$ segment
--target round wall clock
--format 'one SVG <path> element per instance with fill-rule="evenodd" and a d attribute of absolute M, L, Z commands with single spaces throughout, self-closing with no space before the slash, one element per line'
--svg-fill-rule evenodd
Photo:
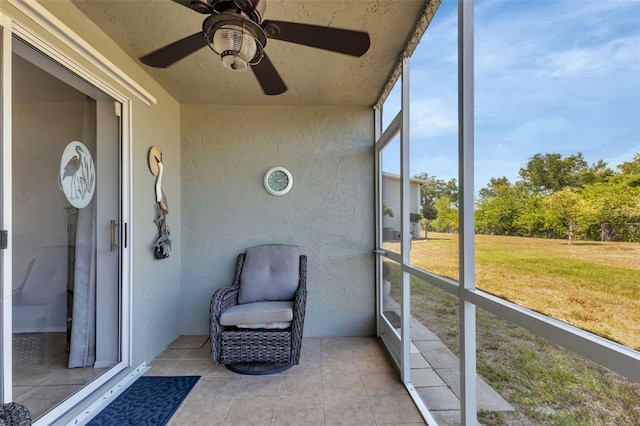
<path fill-rule="evenodd" d="M 284 167 L 277 166 L 269 169 L 264 176 L 264 187 L 270 194 L 278 196 L 284 195 L 291 190 L 293 182 L 292 174 Z"/>

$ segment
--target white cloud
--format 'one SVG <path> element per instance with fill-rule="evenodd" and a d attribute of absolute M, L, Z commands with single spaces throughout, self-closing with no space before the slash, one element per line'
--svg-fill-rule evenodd
<path fill-rule="evenodd" d="M 412 137 L 428 137 L 457 134 L 457 116 L 456 105 L 436 99 L 421 99 L 411 102 L 410 109 L 410 125 Z"/>
<path fill-rule="evenodd" d="M 583 78 L 606 77 L 630 66 L 638 68 L 640 61 L 640 36 L 617 38 L 601 44 L 584 47 L 574 47 L 564 50 L 549 53 L 539 60 L 539 71 L 542 76 L 548 75 L 554 77 L 572 77 Z"/>

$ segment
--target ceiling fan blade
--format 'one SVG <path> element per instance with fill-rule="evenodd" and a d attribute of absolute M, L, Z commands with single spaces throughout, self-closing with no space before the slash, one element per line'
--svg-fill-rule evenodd
<path fill-rule="evenodd" d="M 259 63 L 251 66 L 253 72 L 266 95 L 278 95 L 287 91 L 287 87 L 265 52 L 263 57 Z"/>
<path fill-rule="evenodd" d="M 359 31 L 350 30 L 284 21 L 265 20 L 262 25 L 267 37 L 298 44 L 319 48 L 325 50 L 336 52 L 358 57 L 366 53 L 370 46 L 370 39 L 368 33 Z"/>
<path fill-rule="evenodd" d="M 173 64 L 203 47 L 207 46 L 207 42 L 201 31 L 197 33 L 174 42 L 168 45 L 158 49 L 140 58 L 141 62 L 149 66 L 160 68 L 165 68 Z"/>
<path fill-rule="evenodd" d="M 212 14 L 213 9 L 207 2 L 199 0 L 171 0 L 174 2 L 189 8 L 199 13 L 206 14 Z"/>

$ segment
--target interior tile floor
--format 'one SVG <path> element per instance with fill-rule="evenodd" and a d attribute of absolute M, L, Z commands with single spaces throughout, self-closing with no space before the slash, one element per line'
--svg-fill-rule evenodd
<path fill-rule="evenodd" d="M 106 371 L 106 369 L 84 368 L 68 369 L 68 354 L 66 338 L 66 333 L 30 333 L 26 334 L 14 334 L 12 346 L 13 368 L 13 400 L 27 407 L 33 419 L 39 417 L 91 381 Z"/>
<path fill-rule="evenodd" d="M 210 359 L 210 344 L 205 337 L 182 337 L 151 362 L 147 375 L 201 375 L 200 379 L 170 422 L 171 426 L 190 425 L 252 425 L 398 425 L 425 424 L 378 339 L 371 337 L 304 338 L 300 365 L 278 374 L 266 376 L 249 376 L 236 374 L 219 365 L 213 364 Z"/>

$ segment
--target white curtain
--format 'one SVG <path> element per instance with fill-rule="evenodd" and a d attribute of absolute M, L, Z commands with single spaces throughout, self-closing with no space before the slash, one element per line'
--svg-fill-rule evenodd
<path fill-rule="evenodd" d="M 76 229 L 74 281 L 71 338 L 70 343 L 69 368 L 94 366 L 96 354 L 96 227 L 95 196 L 86 208 L 79 209 Z M 88 147 L 95 160 L 96 134 L 96 101 L 86 96 L 84 108 L 82 142 Z"/>

